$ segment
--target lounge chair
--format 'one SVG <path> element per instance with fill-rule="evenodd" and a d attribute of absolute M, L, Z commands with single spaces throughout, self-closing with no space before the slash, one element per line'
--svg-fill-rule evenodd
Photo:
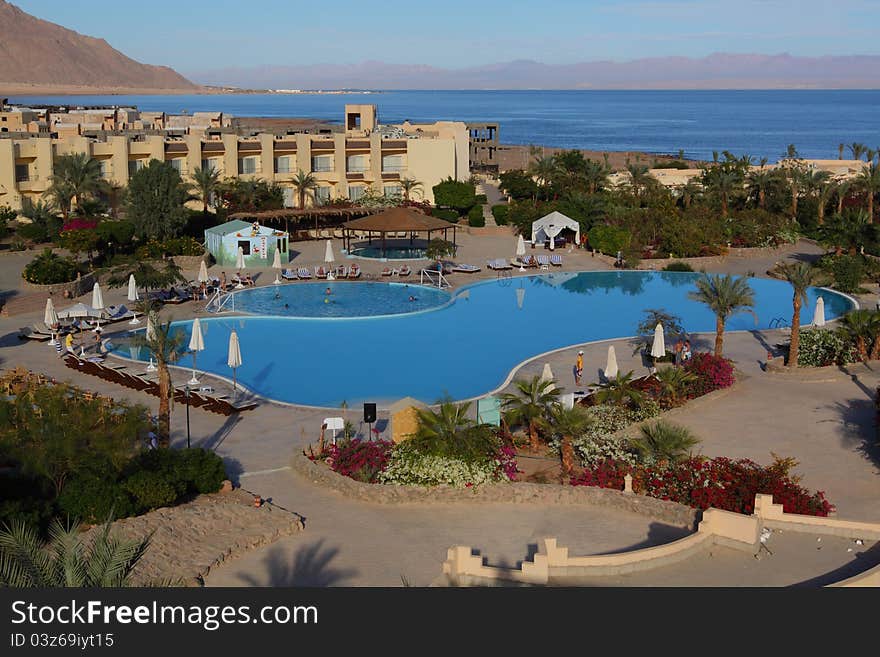
<path fill-rule="evenodd" d="M 353 279 L 359 278 L 361 275 L 361 270 L 357 264 L 353 264 L 349 269 L 348 274 L 348 278 Z"/>
<path fill-rule="evenodd" d="M 452 268 L 452 272 L 469 273 L 475 273 L 481 271 L 481 268 L 477 266 L 468 264 L 461 263 L 456 265 Z"/>
<path fill-rule="evenodd" d="M 327 279 L 328 271 L 322 266 L 316 266 L 315 268 L 314 275 L 316 278 L 323 279 Z"/>
<path fill-rule="evenodd" d="M 334 274 L 335 279 L 343 279 L 347 277 L 347 269 L 345 265 L 338 265 L 335 269 Z"/>
<path fill-rule="evenodd" d="M 562 266 L 563 262 L 562 255 L 555 254 L 550 256 L 549 260 L 551 265 L 558 266 Z"/>
<path fill-rule="evenodd" d="M 550 263 L 549 256 L 545 255 L 536 256 L 537 263 L 542 269 L 549 268 Z"/>
<path fill-rule="evenodd" d="M 112 306 L 108 308 L 109 314 L 105 321 L 112 323 L 132 318 L 134 315 L 124 304 L 117 307 Z"/>
<path fill-rule="evenodd" d="M 298 277 L 297 274 L 289 269 L 284 269 L 281 274 L 281 278 L 285 280 L 297 280 Z"/>
<path fill-rule="evenodd" d="M 502 259 L 498 259 L 487 261 L 487 265 L 490 269 L 497 270 L 502 270 L 511 269 L 512 267 L 511 265 Z"/>
<path fill-rule="evenodd" d="M 393 270 L 387 266 L 383 268 L 381 272 L 381 276 L 391 276 L 393 272 Z"/>
<path fill-rule="evenodd" d="M 311 279 L 312 275 L 310 271 L 307 267 L 301 267 L 297 269 L 294 278 L 305 279 Z"/>
<path fill-rule="evenodd" d="M 412 270 L 411 269 L 408 265 L 405 265 L 399 269 L 398 273 L 400 277 L 407 277 L 411 275 L 412 274 Z"/>

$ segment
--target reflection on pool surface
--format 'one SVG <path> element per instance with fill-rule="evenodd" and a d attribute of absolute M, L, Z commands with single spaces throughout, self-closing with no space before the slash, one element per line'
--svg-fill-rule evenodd
<path fill-rule="evenodd" d="M 381 246 L 370 246 L 357 248 L 351 251 L 351 255 L 364 258 L 379 259 L 385 258 L 391 260 L 426 259 L 426 249 L 424 248 L 405 246 L 387 246 L 383 254 L 383 250 Z"/>
<path fill-rule="evenodd" d="M 646 308 L 663 308 L 680 316 L 688 333 L 714 331 L 715 317 L 703 305 L 686 298 L 698 274 L 627 271 L 623 272 L 556 273 L 482 282 L 458 291 L 454 302 L 434 311 L 380 318 L 336 319 L 332 321 L 273 317 L 220 317 L 202 320 L 206 349 L 198 355 L 198 368 L 229 378 L 231 372 L 226 365 L 229 334 L 235 328 L 240 338 L 243 362 L 237 373 L 239 382 L 255 392 L 280 401 L 319 406 L 338 406 L 344 399 L 350 405 L 368 401 L 383 403 L 409 396 L 431 403 L 446 395 L 460 400 L 484 394 L 502 384 L 516 365 L 540 353 L 585 342 L 633 335 Z M 778 318 L 791 319 L 791 287 L 787 283 L 766 279 L 751 279 L 755 293 L 757 322 L 751 314 L 738 314 L 727 322 L 728 331 L 767 328 Z M 817 295 L 825 299 L 826 318 L 831 319 L 849 310 L 850 302 L 840 294 L 811 288 L 802 312 L 802 322 L 811 323 Z M 586 380 L 594 381 L 603 362 L 586 362 Z M 571 382 L 571 371 L 554 372 L 561 381 Z M 177 323 L 189 336 L 191 321 Z M 188 367 L 192 361 L 187 355 L 178 364 Z M 427 293 L 423 288 L 414 287 L 420 296 Z"/>
<path fill-rule="evenodd" d="M 447 291 L 402 283 L 368 282 L 320 282 L 287 284 L 247 289 L 235 293 L 234 311 L 258 315 L 274 315 L 288 317 L 328 318 L 365 317 L 401 314 L 432 309 L 449 302 L 451 296 Z"/>

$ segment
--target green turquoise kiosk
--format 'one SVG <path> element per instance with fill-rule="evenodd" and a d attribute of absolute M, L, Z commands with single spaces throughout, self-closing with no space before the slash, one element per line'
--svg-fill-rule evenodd
<path fill-rule="evenodd" d="M 245 268 L 268 268 L 272 266 L 275 252 L 280 252 L 280 261 L 286 265 L 289 261 L 288 245 L 289 233 L 263 226 L 256 222 L 251 223 L 240 220 L 233 220 L 205 230 L 205 245 L 218 265 L 234 268 L 237 266 L 238 250 L 242 250 Z"/>

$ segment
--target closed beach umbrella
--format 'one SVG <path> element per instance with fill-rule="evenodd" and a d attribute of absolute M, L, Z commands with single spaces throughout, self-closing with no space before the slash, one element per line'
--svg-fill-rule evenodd
<path fill-rule="evenodd" d="M 207 269 L 207 265 L 203 259 L 200 264 L 199 272 L 197 278 L 198 282 L 203 283 L 201 282 L 207 283 L 209 280 Z"/>
<path fill-rule="evenodd" d="M 205 349 L 203 334 L 201 330 L 200 319 L 196 318 L 193 322 L 191 338 L 189 344 L 189 350 L 193 352 L 193 366 L 192 377 L 189 383 L 194 385 L 200 383 L 196 377 L 196 363 L 197 353 Z"/>
<path fill-rule="evenodd" d="M 280 250 L 276 249 L 274 253 L 274 257 L 272 267 L 277 270 L 280 270 L 282 267 L 281 258 L 281 254 Z M 277 272 L 274 283 L 276 284 L 280 284 L 280 280 Z"/>
<path fill-rule="evenodd" d="M 824 300 L 821 296 L 817 300 L 813 321 L 813 326 L 823 326 L 826 324 L 825 315 Z"/>
<path fill-rule="evenodd" d="M 664 357 L 666 353 L 665 340 L 662 324 L 658 323 L 655 328 L 654 333 L 654 338 L 650 354 L 654 359 Z"/>
<path fill-rule="evenodd" d="M 517 259 L 522 260 L 526 253 L 525 243 L 522 235 L 519 235 L 517 242 L 516 253 Z M 520 271 L 524 271 L 524 268 L 521 264 Z"/>
<path fill-rule="evenodd" d="M 524 304 L 525 288 L 517 288 L 516 291 L 517 303 L 518 309 L 522 309 Z"/>
<path fill-rule="evenodd" d="M 615 348 L 612 344 L 608 349 L 606 365 L 604 372 L 605 378 L 610 380 L 618 375 L 618 366 Z"/>
<path fill-rule="evenodd" d="M 234 329 L 230 334 L 227 364 L 233 371 L 233 391 L 236 391 L 236 369 L 242 365 L 242 360 L 239 341 L 237 333 Z"/>
<path fill-rule="evenodd" d="M 238 248 L 236 264 L 236 269 L 243 269 L 245 268 L 243 248 L 240 245 Z"/>
<path fill-rule="evenodd" d="M 542 382 L 549 381 L 551 382 L 555 380 L 549 363 L 545 363 L 542 372 L 540 379 Z"/>
<path fill-rule="evenodd" d="M 92 300 L 92 306 L 94 309 L 99 311 L 97 324 L 100 326 L 100 318 L 103 314 L 104 307 L 103 295 L 99 283 L 96 282 L 93 287 Z"/>
<path fill-rule="evenodd" d="M 135 302 L 139 300 L 139 293 L 138 293 L 136 280 L 133 273 L 131 274 L 128 283 L 128 292 L 127 299 L 131 302 Z M 133 315 L 129 324 L 138 324 L 139 322 L 136 315 L 136 311 L 132 310 Z"/>
<path fill-rule="evenodd" d="M 327 239 L 326 244 L 324 262 L 327 263 L 332 263 L 335 261 L 334 254 L 331 241 Z"/>
<path fill-rule="evenodd" d="M 47 300 L 44 315 L 44 322 L 48 327 L 52 328 L 59 323 L 58 316 L 55 310 L 53 301 L 50 296 Z"/>

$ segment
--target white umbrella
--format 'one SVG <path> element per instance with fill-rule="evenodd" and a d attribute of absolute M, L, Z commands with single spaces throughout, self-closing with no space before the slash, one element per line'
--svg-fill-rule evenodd
<path fill-rule="evenodd" d="M 245 267 L 243 248 L 240 245 L 237 252 L 236 267 L 238 269 L 244 269 Z"/>
<path fill-rule="evenodd" d="M 274 255 L 272 267 L 277 270 L 280 270 L 282 267 L 281 258 L 281 254 L 280 250 L 276 249 Z M 277 271 L 274 283 L 276 284 L 280 284 L 280 280 Z"/>
<path fill-rule="evenodd" d="M 327 263 L 334 263 L 335 259 L 331 241 L 327 239 L 326 244 L 324 262 Z"/>
<path fill-rule="evenodd" d="M 139 296 L 136 281 L 134 274 L 131 274 L 128 283 L 128 292 L 127 299 L 131 302 L 135 302 L 139 300 Z M 140 323 L 136 316 L 136 311 L 133 310 L 133 315 L 132 319 L 129 323 L 134 325 Z"/>
<path fill-rule="evenodd" d="M 522 262 L 522 257 L 525 256 L 526 251 L 524 239 L 522 235 L 519 235 L 517 242 L 516 251 L 515 256 Z M 524 267 L 521 264 L 519 271 L 525 271 Z"/>
<path fill-rule="evenodd" d="M 234 329 L 230 334 L 227 365 L 233 370 L 233 391 L 236 391 L 236 369 L 242 365 L 242 360 L 239 341 L 237 333 Z"/>
<path fill-rule="evenodd" d="M 60 319 L 98 317 L 101 315 L 101 311 L 81 302 L 80 302 L 57 313 L 57 315 Z"/>
<path fill-rule="evenodd" d="M 820 296 L 817 300 L 813 321 L 813 326 L 825 326 L 826 322 L 825 318 L 824 299 Z"/>
<path fill-rule="evenodd" d="M 666 355 L 665 339 L 662 324 L 658 323 L 655 328 L 654 334 L 654 338 L 650 354 L 654 359 L 661 358 Z"/>
<path fill-rule="evenodd" d="M 545 363 L 542 372 L 540 379 L 543 382 L 547 381 L 551 382 L 555 380 L 549 363 Z"/>
<path fill-rule="evenodd" d="M 606 366 L 604 370 L 604 377 L 609 380 L 617 376 L 618 372 L 618 366 L 615 348 L 612 344 L 608 349 L 608 352 Z"/>
<path fill-rule="evenodd" d="M 96 281 L 93 287 L 92 300 L 91 304 L 93 308 L 99 311 L 103 311 L 105 307 L 104 304 L 102 292 L 99 283 Z M 98 326 L 100 326 L 100 318 L 103 313 L 104 312 L 100 312 L 98 316 Z"/>
<path fill-rule="evenodd" d="M 209 280 L 206 263 L 203 259 L 200 264 L 199 272 L 197 278 L 198 282 L 203 283 L 201 282 L 207 283 Z"/>
<path fill-rule="evenodd" d="M 47 300 L 44 315 L 44 324 L 52 330 L 52 337 L 49 344 L 54 347 L 57 343 L 55 336 L 55 329 L 59 322 L 58 316 L 55 310 L 51 296 Z"/>
<path fill-rule="evenodd" d="M 204 341 L 201 329 L 199 318 L 195 318 L 192 327 L 192 333 L 189 345 L 189 350 L 193 352 L 193 366 L 192 377 L 188 383 L 194 385 L 200 383 L 196 377 L 196 361 L 197 353 L 205 349 Z"/>

